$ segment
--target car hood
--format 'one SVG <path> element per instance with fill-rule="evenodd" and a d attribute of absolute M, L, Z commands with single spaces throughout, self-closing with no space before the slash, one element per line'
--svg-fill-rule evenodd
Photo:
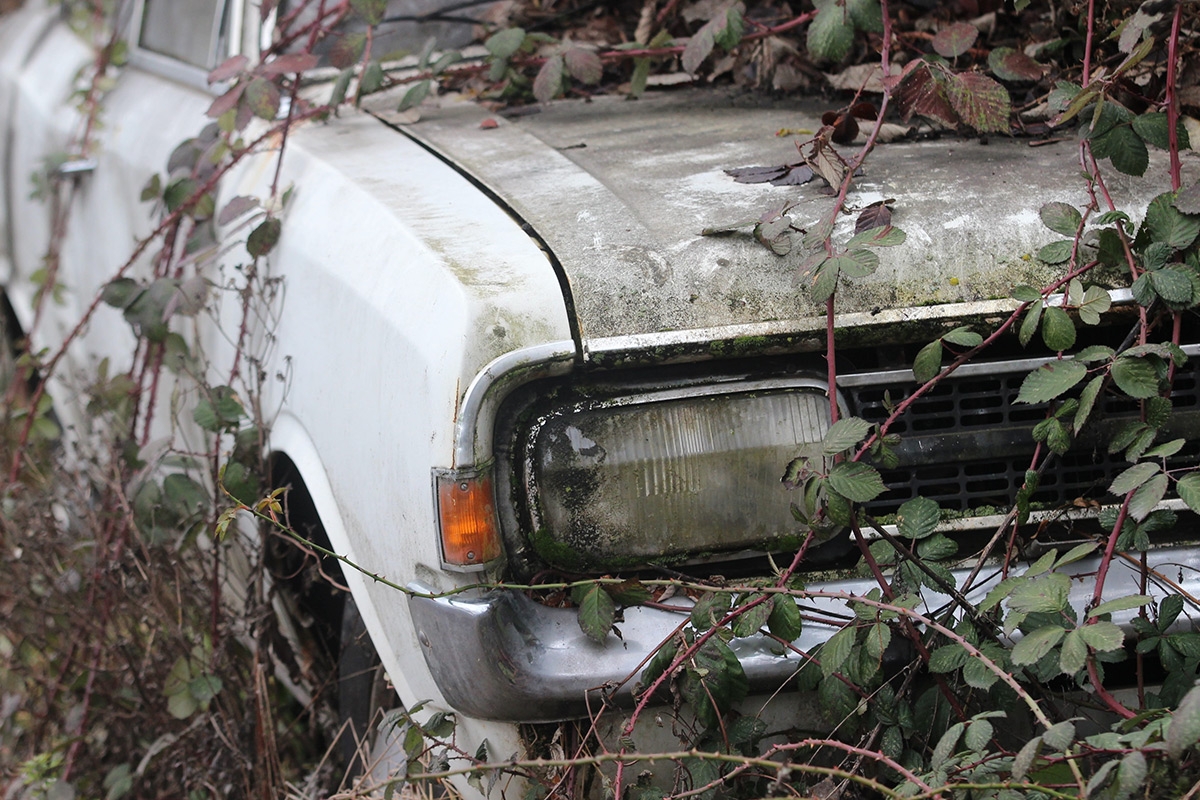
<path fill-rule="evenodd" d="M 688 90 L 647 95 L 636 101 L 613 97 L 551 103 L 536 112 L 504 120 L 473 104 L 446 104 L 404 130 L 487 188 L 544 242 L 562 269 L 583 344 L 610 337 L 703 330 L 716 339 L 725 328 L 771 322 L 773 330 L 813 330 L 824 319 L 825 303 L 814 303 L 797 275 L 803 248 L 779 256 L 751 237 L 749 225 L 734 235 L 701 236 L 703 230 L 751 219 L 786 203 L 797 226 L 809 228 L 830 211 L 834 200 L 819 178 L 798 187 L 737 183 L 725 169 L 799 162 L 797 146 L 820 127 L 821 108 L 810 104 L 738 101 L 711 91 Z M 924 309 L 943 306 L 963 314 L 963 304 L 1008 297 L 1014 284 L 1043 285 L 1062 270 L 1042 264 L 1035 255 L 1041 246 L 1060 237 L 1042 225 L 1037 209 L 1048 200 L 1084 206 L 1088 199 L 1074 139 L 1035 146 L 1029 140 L 945 138 L 879 145 L 868 158 L 848 197 L 849 210 L 887 199 L 894 212 L 892 222 L 908 234 L 903 245 L 879 250 L 880 268 L 869 277 L 842 279 L 837 297 L 838 314 L 867 315 L 887 310 Z M 1109 191 L 1133 213 L 1169 185 L 1163 180 L 1130 179 L 1111 172 Z M 855 213 L 841 216 L 833 240 L 841 245 L 853 234 Z M 836 146 L 846 159 L 856 154 L 861 144 Z M 1165 176 L 1153 163 L 1147 174 Z"/>

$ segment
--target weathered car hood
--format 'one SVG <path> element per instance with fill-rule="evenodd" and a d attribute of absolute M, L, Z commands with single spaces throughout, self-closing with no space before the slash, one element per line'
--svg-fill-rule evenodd
<path fill-rule="evenodd" d="M 819 178 L 803 186 L 739 185 L 724 169 L 799 161 L 796 143 L 820 127 L 819 107 L 795 104 L 740 105 L 712 91 L 687 90 L 630 101 L 616 97 L 554 103 L 536 113 L 481 126 L 489 112 L 467 103 L 436 110 L 405 130 L 489 188 L 544 240 L 565 272 L 584 343 L 601 338 L 774 322 L 773 329 L 812 329 L 825 304 L 814 304 L 796 277 L 802 248 L 777 256 L 748 235 L 701 236 L 701 230 L 755 217 L 775 205 L 795 204 L 790 216 L 801 226 L 811 225 L 830 209 L 833 201 Z M 840 315 L 1005 298 L 1017 283 L 1040 285 L 1059 272 L 1034 258 L 1039 247 L 1059 237 L 1041 224 L 1037 208 L 1046 201 L 1088 202 L 1075 143 L 1069 140 L 1032 148 L 1028 142 L 993 136 L 989 142 L 949 137 L 930 141 L 879 145 L 869 158 L 847 201 L 852 210 L 882 199 L 894 199 L 893 223 L 908 233 L 904 245 L 880 250 L 881 266 L 871 277 L 843 280 L 836 303 Z M 1108 170 L 1110 192 L 1134 217 L 1152 196 L 1166 189 L 1165 171 L 1151 166 L 1148 179 L 1130 179 Z M 834 239 L 843 244 L 853 232 L 853 215 L 842 216 Z M 838 147 L 847 159 L 857 152 L 858 144 Z"/>

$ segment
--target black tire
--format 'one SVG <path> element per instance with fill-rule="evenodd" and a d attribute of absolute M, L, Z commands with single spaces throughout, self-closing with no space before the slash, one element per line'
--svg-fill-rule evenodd
<path fill-rule="evenodd" d="M 367 633 L 365 626 L 352 596 L 347 596 L 344 606 L 340 655 L 338 665 L 339 752 L 346 767 L 346 778 L 351 779 L 371 770 L 370 757 L 376 741 L 379 725 L 385 711 L 395 705 L 395 695 L 387 683 L 379 656 Z"/>

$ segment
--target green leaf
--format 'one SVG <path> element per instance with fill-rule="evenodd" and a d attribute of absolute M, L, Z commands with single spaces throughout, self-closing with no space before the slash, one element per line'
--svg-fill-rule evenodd
<path fill-rule="evenodd" d="M 1050 306 L 1045 309 L 1041 328 L 1043 340 L 1049 349 L 1060 352 L 1071 349 L 1074 345 L 1076 338 L 1076 330 L 1073 322 L 1065 310 L 1058 306 Z"/>
<path fill-rule="evenodd" d="M 941 512 L 939 505 L 935 501 L 922 497 L 917 497 L 905 502 L 898 510 L 897 517 L 898 532 L 901 537 L 916 540 L 923 539 L 933 534 L 940 520 Z"/>
<path fill-rule="evenodd" d="M 1062 642 L 1062 646 L 1060 651 L 1059 666 L 1060 671 L 1068 675 L 1074 675 L 1085 666 L 1088 653 L 1087 645 L 1078 629 L 1068 632 Z"/>
<path fill-rule="evenodd" d="M 1020 344 L 1024 347 L 1028 345 L 1037 331 L 1041 318 L 1043 312 L 1044 304 L 1042 300 L 1038 299 L 1030 305 L 1020 327 L 1018 336 Z"/>
<path fill-rule="evenodd" d="M 1041 261 L 1050 264 L 1062 264 L 1068 262 L 1071 258 L 1075 243 L 1071 240 L 1059 240 L 1050 243 L 1039 249 L 1037 256 Z"/>
<path fill-rule="evenodd" d="M 1088 645 L 1096 651 L 1107 652 L 1118 650 L 1123 646 L 1124 634 L 1120 627 L 1109 621 L 1100 621 L 1085 625 L 1078 630 Z"/>
<path fill-rule="evenodd" d="M 854 40 L 854 28 L 846 18 L 845 9 L 835 0 L 815 0 L 814 4 L 817 8 L 816 17 L 810 22 L 807 34 L 807 48 L 811 57 L 815 60 L 841 61 L 850 51 Z"/>
<path fill-rule="evenodd" d="M 730 611 L 731 599 L 727 593 L 707 592 L 697 601 L 691 612 L 690 617 L 693 627 L 701 631 L 707 630 L 712 627 Z"/>
<path fill-rule="evenodd" d="M 247 86 L 242 96 L 255 116 L 268 121 L 274 121 L 279 111 L 281 103 L 281 95 L 277 86 L 269 80 L 259 77 L 251 81 Z"/>
<path fill-rule="evenodd" d="M 1014 287 L 1012 293 L 1012 297 L 1021 302 L 1026 302 L 1033 303 L 1041 300 L 1041 295 L 1039 291 L 1033 287 L 1024 284 Z"/>
<path fill-rule="evenodd" d="M 979 72 L 962 72 L 948 75 L 945 85 L 947 98 L 964 123 L 982 133 L 991 132 L 1007 133 L 1009 129 L 1009 119 L 1011 112 L 1011 103 L 1008 90 L 993 79 Z"/>
<path fill-rule="evenodd" d="M 507 28 L 494 34 L 485 42 L 485 46 L 492 56 L 501 60 L 508 59 L 518 51 L 524 43 L 526 36 L 525 30 L 521 28 Z"/>
<path fill-rule="evenodd" d="M 350 5 L 352 9 L 360 15 L 369 26 L 375 26 L 381 23 L 386 12 L 387 4 L 387 0 L 350 0 Z"/>
<path fill-rule="evenodd" d="M 848 277 L 855 278 L 865 277 L 874 273 L 879 266 L 879 256 L 871 251 L 863 249 L 849 250 L 844 256 L 837 257 L 839 270 Z"/>
<path fill-rule="evenodd" d="M 692 664 L 685 672 L 681 687 L 684 696 L 707 729 L 716 727 L 721 715 L 746 696 L 749 686 L 745 673 L 737 657 L 719 637 L 712 637 L 705 642 L 692 658 Z"/>
<path fill-rule="evenodd" d="M 562 56 L 554 55 L 547 59 L 537 73 L 533 85 L 533 91 L 535 99 L 542 103 L 548 103 L 562 91 L 564 70 L 564 62 Z"/>
<path fill-rule="evenodd" d="M 1013 779 L 1019 781 L 1025 779 L 1034 762 L 1037 758 L 1042 744 L 1042 738 L 1038 736 L 1027 742 L 1018 752 L 1013 761 L 1012 770 Z"/>
<path fill-rule="evenodd" d="M 930 757 L 930 767 L 935 770 L 943 766 L 953 754 L 959 739 L 964 731 L 965 723 L 959 722 L 953 725 L 941 736 Z"/>
<path fill-rule="evenodd" d="M 614 623 L 616 612 L 616 606 L 612 599 L 600 584 L 596 583 L 587 588 L 579 604 L 577 618 L 580 629 L 592 640 L 601 643 L 605 640 Z"/>
<path fill-rule="evenodd" d="M 831 487 L 838 493 L 853 502 L 863 503 L 869 502 L 887 489 L 876 469 L 860 462 L 843 462 L 834 466 L 828 476 Z"/>
<path fill-rule="evenodd" d="M 1158 464 L 1148 462 L 1135 465 L 1120 473 L 1113 481 L 1108 490 L 1112 495 L 1122 496 L 1136 489 L 1161 472 L 1161 468 Z"/>
<path fill-rule="evenodd" d="M 1016 402 L 1033 404 L 1046 402 L 1060 396 L 1072 388 L 1086 377 L 1087 370 L 1084 365 L 1074 361 L 1056 360 L 1043 365 L 1029 374 L 1023 381 Z"/>
<path fill-rule="evenodd" d="M 1131 397 L 1138 399 L 1150 398 L 1158 394 L 1159 388 L 1158 373 L 1154 365 L 1148 359 L 1132 357 L 1123 354 L 1117 358 L 1113 364 L 1111 372 L 1113 382 L 1123 391 Z"/>
<path fill-rule="evenodd" d="M 819 658 L 823 674 L 827 677 L 836 672 L 840 671 L 855 648 L 857 629 L 852 626 L 845 626 L 832 636 L 821 648 Z"/>
<path fill-rule="evenodd" d="M 1050 202 L 1043 205 L 1038 212 L 1043 223 L 1051 230 L 1064 236 L 1075 237 L 1082 223 L 1082 214 L 1073 206 L 1064 202 Z"/>
<path fill-rule="evenodd" d="M 929 671 L 935 673 L 948 673 L 960 668 L 967 664 L 970 658 L 967 652 L 961 645 L 953 643 L 938 648 L 931 653 L 928 664 Z"/>
<path fill-rule="evenodd" d="M 1102 137 L 1105 154 L 1117 170 L 1130 176 L 1143 176 L 1149 163 L 1149 155 L 1145 142 L 1130 127 L 1122 125 L 1114 128 Z M 1096 138 L 1095 142 L 1100 142 L 1102 138 Z"/>
<path fill-rule="evenodd" d="M 1194 288 L 1194 282 L 1185 267 L 1168 267 L 1148 273 L 1150 281 L 1157 295 L 1169 304 L 1180 305 L 1190 304 L 1193 300 Z"/>
<path fill-rule="evenodd" d="M 1133 129 L 1144 141 L 1162 150 L 1170 150 L 1169 133 L 1170 129 L 1168 115 L 1164 112 L 1148 112 L 1135 117 L 1132 122 Z M 1190 144 L 1186 127 L 1180 121 L 1177 127 L 1178 146 L 1182 150 L 1190 149 Z"/>
<path fill-rule="evenodd" d="M 1043 733 L 1042 739 L 1046 746 L 1058 752 L 1063 752 L 1075 742 L 1076 730 L 1074 723 L 1068 720 L 1053 725 Z"/>
<path fill-rule="evenodd" d="M 1165 243 L 1177 250 L 1183 250 L 1192 244 L 1200 234 L 1200 216 L 1184 214 L 1174 207 L 1175 195 L 1171 191 L 1159 195 L 1150 202 L 1143 225 L 1143 230 L 1149 237 L 1151 241 Z"/>
<path fill-rule="evenodd" d="M 1168 476 L 1164 473 L 1160 473 L 1149 479 L 1136 490 L 1130 500 L 1128 508 L 1129 515 L 1135 520 L 1140 522 L 1147 517 L 1162 500 L 1165 495 L 1168 485 Z"/>
<path fill-rule="evenodd" d="M 767 626 L 770 633 L 785 641 L 794 641 L 799 638 L 802 628 L 802 620 L 799 608 L 792 597 L 785 595 L 777 595 L 767 622 Z"/>
<path fill-rule="evenodd" d="M 1076 562 L 1089 555 L 1097 549 L 1097 544 L 1093 542 L 1087 542 L 1073 548 L 1055 562 L 1056 569 Z"/>
<path fill-rule="evenodd" d="M 101 294 L 102 301 L 108 305 L 120 309 L 126 309 L 143 290 L 137 282 L 129 278 L 118 278 L 106 284 Z"/>
<path fill-rule="evenodd" d="M 751 608 L 741 612 L 733 621 L 732 630 L 735 637 L 744 638 L 754 635 L 761 629 L 766 626 L 772 610 L 773 598 L 769 596 L 765 601 Z M 749 602 L 763 595 L 745 597 L 744 601 Z"/>
<path fill-rule="evenodd" d="M 1057 626 L 1046 626 L 1026 635 L 1015 644 L 1011 652 L 1011 657 L 1014 664 L 1022 666 L 1035 664 L 1052 651 L 1067 632 L 1062 628 Z"/>
<path fill-rule="evenodd" d="M 140 200 L 144 202 L 158 199 L 162 193 L 162 179 L 156 172 L 147 182 L 144 186 L 140 194 Z"/>
<path fill-rule="evenodd" d="M 977 39 L 980 32 L 975 26 L 967 22 L 955 22 L 941 28 L 934 36 L 931 43 L 937 53 L 947 59 L 952 59 L 967 52 Z"/>
<path fill-rule="evenodd" d="M 1165 739 L 1169 755 L 1177 761 L 1183 758 L 1184 752 L 1200 741 L 1200 686 L 1196 686 L 1186 693 L 1172 715 Z"/>
<path fill-rule="evenodd" d="M 855 416 L 842 419 L 830 426 L 823 440 L 823 454 L 830 456 L 836 455 L 853 447 L 864 439 L 870 431 L 872 424 Z"/>
<path fill-rule="evenodd" d="M 934 378 L 940 372 L 943 346 L 941 340 L 937 339 L 924 346 L 918 353 L 914 360 L 913 367 L 914 380 L 919 383 L 923 384 Z"/>
<path fill-rule="evenodd" d="M 953 329 L 945 334 L 941 337 L 943 341 L 963 347 L 971 348 L 982 344 L 983 339 L 981 335 L 971 330 L 969 326 L 962 326 Z"/>
<path fill-rule="evenodd" d="M 1176 491 L 1180 499 L 1194 512 L 1200 513 L 1200 471 L 1193 471 L 1180 478 L 1176 484 Z"/>
<path fill-rule="evenodd" d="M 1067 606 L 1070 588 L 1070 579 L 1066 575 L 1059 573 L 1049 573 L 1018 585 L 1008 598 L 1009 607 L 1016 611 L 1028 613 L 1052 613 L 1061 611 Z"/>
<path fill-rule="evenodd" d="M 985 662 L 978 658 L 969 658 L 963 666 L 963 679 L 968 685 L 978 689 L 988 689 L 1000 679 L 995 673 Z"/>
<path fill-rule="evenodd" d="M 867 628 L 863 642 L 867 655 L 878 665 L 881 661 L 883 654 L 891 640 L 891 629 L 887 624 L 880 622 Z"/>
<path fill-rule="evenodd" d="M 380 62 L 373 60 L 368 63 L 364 69 L 360 78 L 359 87 L 359 96 L 373 93 L 379 89 L 382 85 L 384 77 L 384 72 Z"/>
<path fill-rule="evenodd" d="M 426 98 L 429 94 L 432 86 L 432 81 L 428 80 L 424 80 L 416 83 L 406 91 L 398 107 L 398 111 L 404 111 L 419 106 Z"/>
<path fill-rule="evenodd" d="M 958 545 L 954 540 L 941 534 L 935 534 L 917 543 L 916 554 L 928 566 L 935 566 L 927 562 L 939 561 L 954 556 L 958 550 Z"/>
<path fill-rule="evenodd" d="M 849 251 L 863 246 L 883 247 L 901 245 L 906 239 L 905 231 L 890 225 L 863 230 L 851 238 L 845 246 Z"/>
<path fill-rule="evenodd" d="M 1102 287 L 1092 286 L 1087 289 L 1083 297 L 1083 301 L 1078 310 L 1081 321 L 1089 325 L 1098 325 L 1101 319 L 1101 315 L 1109 311 L 1111 307 L 1111 297 Z"/>
<path fill-rule="evenodd" d="M 602 76 L 603 66 L 600 58 L 594 50 L 589 48 L 576 46 L 568 48 L 563 57 L 567 71 L 571 77 L 585 84 L 590 85 L 597 84 Z"/>
<path fill-rule="evenodd" d="M 282 222 L 277 216 L 265 220 L 256 227 L 248 236 L 246 246 L 247 250 L 252 257 L 256 258 L 267 255 L 276 245 L 280 237 L 282 229 Z"/>

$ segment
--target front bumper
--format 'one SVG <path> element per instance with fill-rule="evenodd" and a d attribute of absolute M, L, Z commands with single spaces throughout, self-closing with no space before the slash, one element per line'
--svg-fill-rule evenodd
<path fill-rule="evenodd" d="M 601 644 L 589 639 L 578 626 L 575 608 L 550 608 L 536 603 L 517 590 L 483 589 L 437 598 L 410 595 L 410 610 L 431 674 L 449 705 L 469 717 L 517 722 L 539 722 L 576 718 L 587 715 L 589 700 L 595 710 L 603 692 L 620 705 L 630 706 L 645 658 L 671 637 L 687 618 L 685 614 L 644 607 L 625 608 L 620 638 L 612 634 Z M 734 640 L 730 645 L 739 658 L 753 692 L 775 690 L 793 676 L 803 663 L 802 657 L 763 635 Z M 1162 575 L 1149 593 L 1200 596 L 1200 547 L 1169 547 L 1150 551 L 1150 561 Z M 854 615 L 840 600 L 807 597 L 800 602 L 806 618 L 802 636 L 793 644 L 810 654 L 839 629 L 838 620 L 852 621 Z M 1112 564 L 1104 592 L 1105 599 L 1141 594 L 1137 565 L 1119 559 Z M 1071 604 L 1080 612 L 1091 599 L 1099 558 L 1088 558 L 1072 564 Z M 810 585 L 813 590 L 863 595 L 877 586 L 872 579 L 849 579 Z M 978 604 L 995 583 L 995 577 L 974 587 L 967 598 Z M 949 599 L 926 590 L 926 605 L 917 612 L 933 612 Z M 1114 622 L 1125 625 L 1137 612 L 1133 610 L 1114 615 Z M 415 583 L 409 587 L 418 593 L 431 594 L 427 587 Z M 960 586 L 967 570 L 954 572 Z M 829 624 L 810 621 L 814 616 L 830 620 Z M 675 598 L 672 604 L 684 605 L 687 599 Z"/>

